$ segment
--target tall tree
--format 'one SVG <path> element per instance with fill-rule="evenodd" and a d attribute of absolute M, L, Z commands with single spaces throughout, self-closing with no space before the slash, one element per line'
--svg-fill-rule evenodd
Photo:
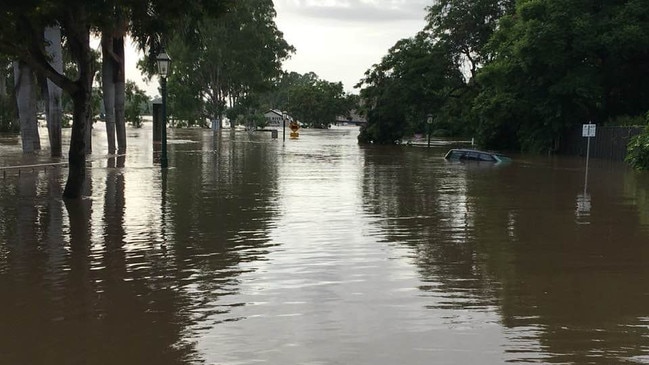
<path fill-rule="evenodd" d="M 24 153 L 32 153 L 41 149 L 38 127 L 36 104 L 36 79 L 33 71 L 31 67 L 25 63 L 20 61 L 14 61 L 14 83 L 16 91 L 16 96 L 21 130 L 22 148 Z"/>
<path fill-rule="evenodd" d="M 439 0 L 427 8 L 428 12 L 426 17 L 427 23 L 425 30 L 429 32 L 434 42 L 444 43 L 458 68 L 468 71 L 468 79 L 474 79 L 478 69 L 489 61 L 491 56 L 485 47 L 497 27 L 497 22 L 502 16 L 513 12 L 515 7 L 515 0 Z"/>
<path fill-rule="evenodd" d="M 111 20 L 104 15 L 112 12 L 111 4 L 103 0 L 50 0 L 44 3 L 29 1 L 11 1 L 3 5 L 3 11 L 0 15 L 0 53 L 14 56 L 62 88 L 73 99 L 73 121 L 69 155 L 69 173 L 64 192 L 65 198 L 80 198 L 82 191 L 82 185 L 85 178 L 86 148 L 85 136 L 90 123 L 92 82 L 96 71 L 90 45 L 90 32 L 94 29 L 103 29 L 106 22 Z M 167 32 L 170 26 L 180 23 L 192 26 L 206 13 L 221 11 L 225 1 L 205 0 L 189 0 L 182 3 L 157 0 L 123 0 L 134 28 L 134 34 L 143 48 L 148 48 L 150 55 L 156 55 L 159 48 L 159 34 Z M 45 26 L 56 24 L 60 25 L 70 52 L 77 66 L 77 78 L 73 80 L 54 69 L 49 63 L 42 36 Z"/>
<path fill-rule="evenodd" d="M 108 5 L 111 7 L 112 21 L 106 23 L 102 30 L 101 42 L 102 54 L 102 86 L 104 101 L 104 108 L 106 112 L 106 126 L 109 154 L 115 153 L 115 137 L 117 137 L 117 153 L 121 154 L 126 152 L 126 138 L 124 109 L 125 95 L 125 39 L 128 29 L 128 19 L 125 7 L 113 1 Z"/>
<path fill-rule="evenodd" d="M 49 79 L 47 81 L 47 112 L 46 114 L 48 133 L 52 157 L 62 157 L 62 143 L 61 139 L 62 133 L 62 117 L 63 113 L 62 104 L 62 89 Z M 63 73 L 63 54 L 62 47 L 61 30 L 59 25 L 45 27 L 45 31 L 46 51 L 48 52 L 51 66 L 59 73 Z"/>
<path fill-rule="evenodd" d="M 5 56 L 0 55 L 0 132 L 17 132 L 20 130 L 19 126 L 19 122 L 16 118 L 16 100 L 13 96 L 15 91 L 13 84 L 10 88 L 8 84 L 8 79 L 10 79 L 13 72 L 13 65 L 10 59 Z"/>
<path fill-rule="evenodd" d="M 347 102 L 346 96 L 343 90 L 343 86 L 341 82 L 331 82 L 319 79 L 315 73 L 307 73 L 300 78 L 299 81 L 289 86 L 288 91 L 289 99 L 287 103 L 286 108 L 290 115 L 298 120 L 304 125 L 316 128 L 327 128 L 335 122 L 337 116 L 345 115 L 350 111 L 351 107 Z"/>
<path fill-rule="evenodd" d="M 359 137 L 360 142 L 371 142 L 379 144 L 389 144 L 396 143 L 406 134 L 425 131 L 427 115 L 432 114 L 438 117 L 443 115 L 444 108 L 452 92 L 465 86 L 463 77 L 445 43 L 435 42 L 426 34 L 422 32 L 415 37 L 401 40 L 384 56 L 381 62 L 365 73 L 365 77 L 357 87 L 361 87 L 361 96 L 364 112 L 368 118 L 368 124 Z"/>
<path fill-rule="evenodd" d="M 7 87 L 7 72 L 9 61 L 3 58 L 5 57 L 0 56 L 0 98 L 4 98 L 8 96 Z"/>
<path fill-rule="evenodd" d="M 125 110 L 126 121 L 135 127 L 140 128 L 142 125 L 142 116 L 143 112 L 148 110 L 149 106 L 150 100 L 144 91 L 139 88 L 133 81 L 127 81 L 126 85 L 125 94 L 126 103 Z"/>
<path fill-rule="evenodd" d="M 481 71 L 479 78 L 485 88 L 477 98 L 474 108 L 481 117 L 478 131 L 481 139 L 486 145 L 497 146 L 506 144 L 532 151 L 554 151 L 560 142 L 560 137 L 568 128 L 589 121 L 605 123 L 623 115 L 638 116 L 649 110 L 649 92 L 645 86 L 649 81 L 649 3 L 644 1 L 604 2 L 577 1 L 568 3 L 558 0 L 519 0 L 515 15 L 503 18 L 491 44 L 494 60 Z"/>
<path fill-rule="evenodd" d="M 112 55 L 113 51 L 112 43 L 113 39 L 111 32 L 104 32 L 101 39 L 102 55 L 102 71 L 101 75 L 102 85 L 102 91 L 105 114 L 105 124 L 107 137 L 108 153 L 113 155 L 116 151 L 116 136 L 115 97 L 115 77 L 116 69 L 118 69 L 117 62 Z"/>
<path fill-rule="evenodd" d="M 272 0 L 240 0 L 235 3 L 227 14 L 216 19 L 205 18 L 199 29 L 202 37 L 195 43 L 189 43 L 179 36 L 170 41 L 168 51 L 174 57 L 174 71 L 169 80 L 169 90 L 174 99 L 183 100 L 186 105 L 193 105 L 196 101 L 204 103 L 203 110 L 207 118 L 220 120 L 227 104 L 233 105 L 250 94 L 268 90 L 272 85 L 273 80 L 281 76 L 281 63 L 295 50 L 283 38 L 275 23 L 276 12 Z M 175 92 L 188 94 L 176 96 Z"/>

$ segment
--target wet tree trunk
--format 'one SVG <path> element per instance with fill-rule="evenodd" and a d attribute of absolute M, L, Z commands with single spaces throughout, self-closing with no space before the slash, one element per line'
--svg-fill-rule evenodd
<path fill-rule="evenodd" d="M 73 199 L 80 198 L 81 196 L 86 173 L 86 142 L 87 130 L 90 129 L 89 123 L 90 117 L 91 88 L 88 83 L 88 87 L 80 87 L 79 90 L 72 95 L 73 103 L 73 121 L 71 141 L 69 155 L 69 173 L 64 192 L 64 197 Z"/>
<path fill-rule="evenodd" d="M 92 83 L 94 77 L 93 62 L 93 57 L 90 47 L 90 33 L 86 20 L 82 14 L 70 22 L 68 41 L 73 57 L 77 60 L 79 77 L 69 89 L 73 104 L 73 117 L 72 134 L 70 142 L 69 159 L 69 173 L 63 195 L 65 199 L 79 199 L 82 195 L 84 182 L 86 174 L 86 137 L 90 119 Z"/>
<path fill-rule="evenodd" d="M 115 122 L 115 83 L 114 81 L 115 63 L 112 56 L 112 36 L 108 34 L 102 34 L 102 56 L 103 60 L 102 65 L 102 83 L 103 99 L 105 111 L 105 122 L 107 135 L 108 149 L 108 154 L 115 154 L 116 148 L 115 137 L 116 133 Z"/>
<path fill-rule="evenodd" d="M 47 84 L 48 105 L 47 114 L 47 123 L 51 153 L 51 157 L 62 157 L 62 144 L 61 140 L 62 124 L 62 89 L 48 79 Z M 50 63 L 55 70 L 62 74 L 63 70 L 61 34 L 60 27 L 47 27 L 45 30 L 45 38 L 48 44 L 47 51 L 51 57 Z"/>
<path fill-rule="evenodd" d="M 36 86 L 34 74 L 31 68 L 22 62 L 16 61 L 14 64 L 14 73 L 16 96 L 20 122 L 23 153 L 31 153 L 41 149 L 38 128 L 36 112 Z"/>
<path fill-rule="evenodd" d="M 0 100 L 7 97 L 8 93 L 7 92 L 7 83 L 6 72 L 8 64 L 3 63 L 5 62 L 0 61 Z"/>
<path fill-rule="evenodd" d="M 116 58 L 114 74 L 115 94 L 115 118 L 118 148 L 118 154 L 124 154 L 126 150 L 127 139 L 126 138 L 125 111 L 125 63 L 124 36 L 122 36 L 113 38 L 113 52 Z"/>
<path fill-rule="evenodd" d="M 86 155 L 88 155 L 92 153 L 92 130 L 93 126 L 92 121 L 91 108 L 88 108 L 88 119 L 86 123 L 87 125 L 85 131 L 85 136 L 84 134 L 85 141 L 84 146 L 85 144 L 85 151 Z M 88 102 L 92 104 L 91 98 L 90 98 Z"/>

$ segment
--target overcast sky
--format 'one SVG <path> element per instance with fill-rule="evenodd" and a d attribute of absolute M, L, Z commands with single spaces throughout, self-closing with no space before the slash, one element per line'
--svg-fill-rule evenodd
<path fill-rule="evenodd" d="M 353 87 L 373 64 L 379 63 L 388 50 L 400 39 L 412 37 L 425 26 L 425 7 L 431 4 L 433 0 L 274 0 L 275 8 L 277 12 L 276 24 L 283 33 L 285 40 L 296 48 L 296 52 L 284 64 L 284 70 L 302 73 L 314 72 L 322 79 L 332 82 L 343 82 L 345 91 L 358 93 Z M 135 67 L 138 57 L 134 55 L 127 60 L 127 78 L 136 81 L 151 96 L 158 95 L 157 79 L 146 85 Z"/>
<path fill-rule="evenodd" d="M 285 70 L 303 73 L 313 71 L 322 79 L 333 82 L 342 81 L 346 91 L 358 93 L 353 87 L 373 64 L 379 63 L 388 50 L 400 39 L 412 37 L 425 26 L 425 6 L 432 4 L 432 0 L 273 0 L 278 14 L 276 21 L 286 40 L 296 48 L 296 52 L 284 65 Z"/>

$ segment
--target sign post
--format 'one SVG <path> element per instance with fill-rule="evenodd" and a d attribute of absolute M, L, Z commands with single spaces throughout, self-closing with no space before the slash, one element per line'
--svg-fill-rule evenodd
<path fill-rule="evenodd" d="M 585 179 L 584 192 L 584 196 L 586 194 L 588 179 L 589 159 L 591 138 L 596 136 L 596 125 L 589 121 L 589 124 L 582 124 L 582 137 L 588 138 L 587 141 L 587 145 L 586 166 Z"/>

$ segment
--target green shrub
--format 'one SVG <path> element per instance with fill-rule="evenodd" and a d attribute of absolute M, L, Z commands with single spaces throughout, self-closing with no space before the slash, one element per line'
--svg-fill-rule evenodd
<path fill-rule="evenodd" d="M 140 114 L 139 106 L 133 103 L 130 103 L 125 109 L 125 118 L 127 122 L 131 125 L 136 128 L 141 128 L 143 124 L 143 122 L 142 118 Z"/>
<path fill-rule="evenodd" d="M 637 126 L 646 124 L 646 115 L 630 116 L 626 115 L 622 115 L 611 119 L 608 125 L 620 126 Z"/>
<path fill-rule="evenodd" d="M 640 170 L 649 170 L 649 126 L 643 133 L 636 136 L 632 137 L 627 146 L 627 154 L 624 160 L 634 168 Z"/>

